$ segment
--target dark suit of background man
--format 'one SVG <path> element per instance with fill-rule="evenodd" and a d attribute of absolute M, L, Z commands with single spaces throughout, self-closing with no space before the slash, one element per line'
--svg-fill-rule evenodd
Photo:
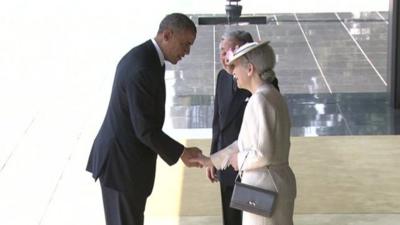
<path fill-rule="evenodd" d="M 161 22 L 156 37 L 145 42 L 129 51 L 120 61 L 117 67 L 113 85 L 111 97 L 104 121 L 94 141 L 87 165 L 87 169 L 95 179 L 100 178 L 105 215 L 107 225 L 142 225 L 144 221 L 144 211 L 147 198 L 152 192 L 155 177 L 156 161 L 158 155 L 169 165 L 175 164 L 180 158 L 186 166 L 199 166 L 188 161 L 202 152 L 197 147 L 186 148 L 163 132 L 162 130 L 165 114 L 165 82 L 164 78 L 165 66 L 165 61 L 175 64 L 190 52 L 190 48 L 194 43 L 197 31 L 195 25 L 186 15 L 175 13 L 166 16 Z"/>
<path fill-rule="evenodd" d="M 237 140 L 241 126 L 244 112 L 247 103 L 246 99 L 250 97 L 251 93 L 246 90 L 237 88 L 237 85 L 232 75 L 228 72 L 229 68 L 227 64 L 226 54 L 228 50 L 244 44 L 248 42 L 254 42 L 250 33 L 239 30 L 226 32 L 222 37 L 220 44 L 220 59 L 221 63 L 224 68 L 218 73 L 214 105 L 214 112 L 212 134 L 213 132 L 210 155 L 226 147 Z M 242 225 L 242 212 L 236 209 L 230 208 L 230 202 L 237 173 L 230 165 L 226 170 L 216 171 L 215 168 L 207 168 L 207 177 L 213 182 L 219 180 L 221 193 L 223 220 L 224 225 Z M 277 79 L 273 83 L 276 88 L 278 88 Z"/>

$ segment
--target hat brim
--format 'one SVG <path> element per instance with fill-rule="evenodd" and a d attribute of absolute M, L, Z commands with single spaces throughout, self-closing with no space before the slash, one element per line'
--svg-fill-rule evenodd
<path fill-rule="evenodd" d="M 247 44 L 250 44 L 246 46 L 246 44 L 241 47 L 245 47 L 243 48 L 238 48 L 233 55 L 233 57 L 229 59 L 228 65 L 232 65 L 234 61 L 235 61 L 244 55 L 253 50 L 261 46 L 263 46 L 269 43 L 269 41 L 265 41 L 260 43 L 254 44 L 252 44 L 257 42 L 249 43 Z"/>

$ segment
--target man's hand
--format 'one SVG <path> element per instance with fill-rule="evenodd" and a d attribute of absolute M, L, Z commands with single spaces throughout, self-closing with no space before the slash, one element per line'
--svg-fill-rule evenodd
<path fill-rule="evenodd" d="M 185 165 L 185 166 L 190 167 L 202 167 L 202 165 L 200 163 L 196 162 L 192 162 L 190 161 L 191 159 L 200 157 L 202 155 L 202 151 L 199 148 L 195 147 L 187 147 L 189 148 L 184 148 L 183 154 L 181 155 L 181 159 Z"/>
<path fill-rule="evenodd" d="M 218 182 L 218 176 L 217 178 L 216 168 L 214 167 L 207 167 L 206 170 L 206 174 L 208 178 L 212 183 L 217 182 Z"/>

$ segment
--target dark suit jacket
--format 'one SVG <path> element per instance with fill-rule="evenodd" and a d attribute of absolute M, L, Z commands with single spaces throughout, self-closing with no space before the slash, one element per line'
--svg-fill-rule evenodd
<path fill-rule="evenodd" d="M 213 133 L 211 147 L 211 154 L 216 152 L 224 148 L 229 145 L 237 139 L 241 127 L 244 111 L 247 103 L 245 99 L 251 96 L 250 92 L 246 90 L 237 88 L 234 91 L 234 83 L 233 76 L 229 74 L 224 70 L 222 70 L 218 73 L 214 106 L 214 112 L 212 132 Z M 230 165 L 226 170 L 218 171 L 219 179 L 222 185 L 233 186 L 235 178 L 237 174 Z"/>
<path fill-rule="evenodd" d="M 150 40 L 129 51 L 120 61 L 117 67 L 113 85 L 111 97 L 104 121 L 94 141 L 86 169 L 91 172 L 95 179 L 100 178 L 104 185 L 120 191 L 132 191 L 142 196 L 150 195 L 154 182 L 157 154 L 170 165 L 177 162 L 183 150 L 183 146 L 171 138 L 162 131 L 165 113 L 165 91 L 164 68 L 160 64 L 160 60 L 155 47 Z"/>

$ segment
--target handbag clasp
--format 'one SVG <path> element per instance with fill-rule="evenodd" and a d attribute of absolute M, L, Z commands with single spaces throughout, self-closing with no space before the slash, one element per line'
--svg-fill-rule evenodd
<path fill-rule="evenodd" d="M 252 206 L 255 206 L 256 205 L 255 201 L 249 201 L 248 204 Z"/>

